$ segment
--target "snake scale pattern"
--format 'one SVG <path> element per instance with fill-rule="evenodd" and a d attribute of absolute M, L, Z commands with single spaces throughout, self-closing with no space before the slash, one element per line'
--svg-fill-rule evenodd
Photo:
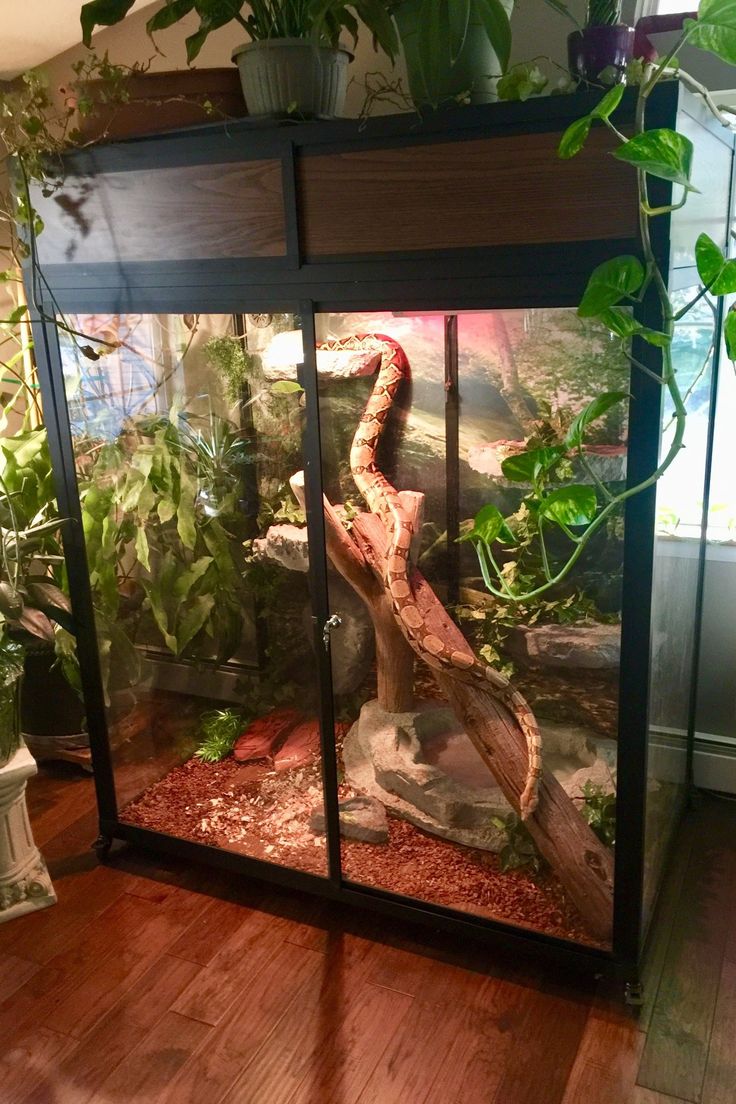
<path fill-rule="evenodd" d="M 539 779 L 541 775 L 541 737 L 534 715 L 522 695 L 498 672 L 471 655 L 451 648 L 427 625 L 414 597 L 409 576 L 408 559 L 413 532 L 411 521 L 396 490 L 376 465 L 377 448 L 400 386 L 409 375 L 409 364 L 404 350 L 393 338 L 379 334 L 356 334 L 343 339 L 326 341 L 318 347 L 332 351 L 369 352 L 380 353 L 380 364 L 376 381 L 353 439 L 350 457 L 351 470 L 354 480 L 370 511 L 382 519 L 388 536 L 384 584 L 396 621 L 410 644 L 427 666 L 466 681 L 480 682 L 513 714 L 526 740 L 528 759 L 525 785 L 520 797 L 520 812 L 523 820 L 527 819 L 537 806 Z"/>

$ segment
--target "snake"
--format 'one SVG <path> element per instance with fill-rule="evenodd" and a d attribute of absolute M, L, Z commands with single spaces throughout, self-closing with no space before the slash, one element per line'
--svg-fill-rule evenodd
<path fill-rule="evenodd" d="M 539 782 L 542 772 L 542 746 L 541 735 L 533 713 L 525 699 L 502 674 L 470 653 L 452 648 L 428 626 L 415 598 L 410 578 L 409 555 L 413 532 L 412 523 L 396 489 L 379 468 L 376 459 L 377 449 L 400 387 L 409 377 L 409 363 L 405 351 L 395 339 L 378 333 L 356 335 L 320 342 L 319 348 L 334 352 L 344 351 L 381 354 L 377 377 L 353 438 L 350 455 L 350 466 L 353 479 L 370 512 L 382 519 L 387 535 L 386 564 L 383 586 L 397 624 L 412 648 L 429 667 L 467 682 L 482 684 L 515 718 L 526 741 L 527 767 L 525 782 L 519 801 L 521 820 L 527 820 L 537 807 Z"/>

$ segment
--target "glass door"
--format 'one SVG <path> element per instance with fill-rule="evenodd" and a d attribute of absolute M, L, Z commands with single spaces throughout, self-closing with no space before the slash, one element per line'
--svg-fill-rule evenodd
<path fill-rule="evenodd" d="M 79 314 L 65 320 L 81 337 L 68 333 L 62 344 L 62 358 L 91 586 L 119 817 L 122 822 L 316 875 L 328 874 L 320 728 L 319 660 L 315 650 L 315 615 L 309 575 L 310 553 L 303 498 L 292 479 L 304 469 L 305 396 L 296 374 L 303 357 L 300 321 L 295 313 L 219 314 Z M 57 648 L 70 679 L 76 678 L 73 640 L 60 631 Z"/>
<path fill-rule="evenodd" d="M 481 510 L 509 519 L 520 548 L 517 556 L 503 540 L 493 545 L 500 574 L 495 583 L 533 592 L 545 581 L 545 564 L 554 571 L 573 547 L 569 527 L 549 525 L 542 556 L 521 453 L 536 447 L 557 460 L 546 493 L 601 505 L 626 481 L 628 361 L 603 330 L 563 307 L 527 310 L 327 313 L 316 317 L 324 489 L 353 548 L 352 571 L 329 572 L 330 606 L 343 620 L 332 636 L 343 878 L 400 896 L 603 948 L 610 946 L 618 725 L 623 516 L 613 515 L 562 586 L 522 603 L 508 603 L 489 592 L 472 545 L 459 540 Z M 447 677 L 448 663 L 460 678 L 474 665 L 493 672 L 501 710 L 530 715 L 541 734 L 547 809 L 524 823 L 509 801 L 493 754 Z M 384 545 L 394 487 L 413 533 L 386 563 L 392 598 L 385 602 L 374 553 Z M 591 423 L 580 457 L 563 444 L 574 420 L 602 391 L 619 394 Z M 581 870 L 585 855 L 594 855 L 599 871 Z M 524 771 L 534 762 L 530 747 L 524 751 Z M 590 901 L 604 882 L 606 891 L 591 909 Z M 506 464 L 517 457 L 518 473 Z"/>

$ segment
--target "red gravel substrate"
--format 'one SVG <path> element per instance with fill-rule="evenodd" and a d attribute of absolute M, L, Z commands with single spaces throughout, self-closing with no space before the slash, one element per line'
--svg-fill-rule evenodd
<path fill-rule="evenodd" d="M 319 875 L 326 874 L 325 838 L 313 834 L 308 826 L 309 809 L 321 802 L 320 766 L 317 762 L 306 768 L 278 774 L 267 764 L 241 764 L 230 758 L 212 765 L 193 758 L 172 771 L 124 809 L 123 820 L 163 833 L 235 851 Z M 524 871 L 500 872 L 497 856 L 429 836 L 403 820 L 389 816 L 389 844 L 379 845 L 342 840 L 342 857 L 345 876 L 352 881 L 537 930 L 566 939 L 596 945 L 585 932 L 577 912 L 568 901 L 558 881 L 549 872 L 536 876 Z M 340 797 L 352 796 L 350 787 L 340 786 Z"/>

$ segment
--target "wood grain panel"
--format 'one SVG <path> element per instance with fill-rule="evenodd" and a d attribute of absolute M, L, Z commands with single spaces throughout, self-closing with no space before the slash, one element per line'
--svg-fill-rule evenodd
<path fill-rule="evenodd" d="M 635 176 L 629 167 L 607 156 L 614 143 L 607 131 L 592 131 L 586 150 L 571 161 L 561 161 L 556 154 L 559 133 L 544 133 L 304 156 L 298 163 L 298 190 L 303 250 L 309 259 L 332 255 L 594 240 L 635 236 L 637 228 Z"/>
<path fill-rule="evenodd" d="M 47 227 L 39 238 L 39 257 L 42 263 L 128 262 L 273 257 L 286 255 L 286 237 L 280 161 L 270 159 L 235 163 L 184 166 L 67 178 L 62 188 L 46 198 L 36 193 L 34 202 Z"/>

